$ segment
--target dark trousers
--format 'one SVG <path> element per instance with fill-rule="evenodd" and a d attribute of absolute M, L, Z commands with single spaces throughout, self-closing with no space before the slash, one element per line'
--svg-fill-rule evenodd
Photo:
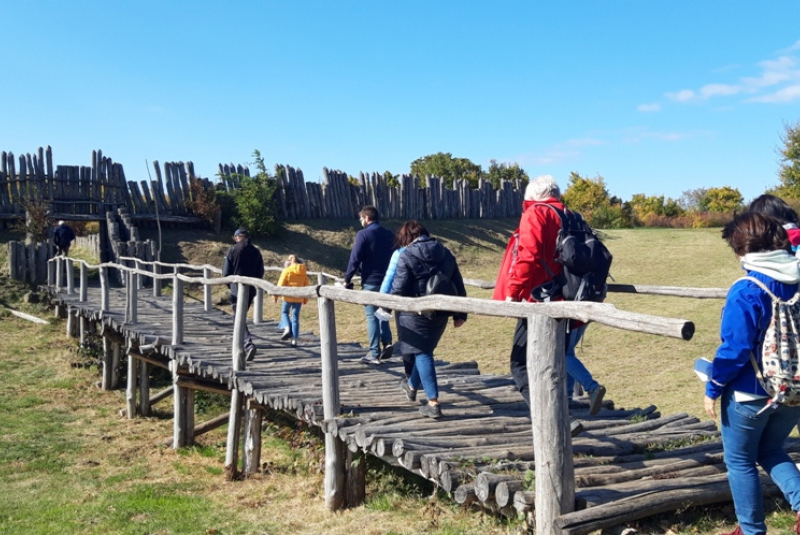
<path fill-rule="evenodd" d="M 243 339 L 244 344 L 243 345 L 246 352 L 249 349 L 254 347 L 251 335 L 247 327 L 247 322 L 245 317 L 244 340 Z M 253 289 L 252 294 L 248 293 L 246 301 L 246 308 L 248 312 L 250 307 L 255 295 L 255 290 Z M 231 294 L 231 301 L 232 311 L 235 317 L 237 305 L 237 295 Z"/>
<path fill-rule="evenodd" d="M 527 346 L 528 328 L 526 319 L 520 318 L 515 329 L 512 348 L 510 358 L 510 371 L 516 386 L 530 409 L 530 401 L 529 384 L 527 370 Z M 567 339 L 564 342 L 566 348 Z M 570 336 L 567 332 L 566 337 Z"/>

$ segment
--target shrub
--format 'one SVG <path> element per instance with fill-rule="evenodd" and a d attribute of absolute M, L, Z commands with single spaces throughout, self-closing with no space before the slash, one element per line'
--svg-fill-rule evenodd
<path fill-rule="evenodd" d="M 190 199 L 187 203 L 187 207 L 197 216 L 201 218 L 205 221 L 214 229 L 221 214 L 221 209 L 220 204 L 217 199 L 217 195 L 215 190 L 211 188 L 206 188 L 201 180 L 194 177 L 190 179 Z"/>

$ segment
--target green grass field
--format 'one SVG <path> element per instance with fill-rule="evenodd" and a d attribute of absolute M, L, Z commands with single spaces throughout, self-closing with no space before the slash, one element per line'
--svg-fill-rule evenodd
<path fill-rule="evenodd" d="M 222 475 L 226 428 L 201 436 L 197 446 L 176 452 L 163 444 L 172 434 L 171 403 L 158 404 L 156 416 L 128 421 L 117 414 L 125 404 L 123 391 L 103 392 L 96 387 L 99 369 L 91 364 L 91 348 L 79 348 L 75 340 L 66 338 L 64 321 L 54 319 L 46 306 L 21 302 L 28 288 L 8 280 L 5 246 L 0 251 L 0 329 L 0 413 L 4 418 L 0 437 L 0 534 L 157 534 L 370 533 L 493 534 L 525 532 L 523 522 L 460 509 L 428 483 L 370 461 L 367 503 L 362 507 L 333 514 L 323 508 L 321 443 L 317 433 L 277 416 L 264 424 L 263 472 L 245 481 L 227 482 Z M 722 301 L 610 293 L 608 301 L 621 309 L 690 320 L 696 325 L 695 337 L 689 342 L 591 325 L 578 353 L 618 407 L 658 406 L 663 414 L 685 412 L 702 417 L 702 388 L 691 369 L 694 358 L 715 353 Z M 617 283 L 697 287 L 726 287 L 741 274 L 738 263 L 719 236 L 719 230 L 636 229 L 606 232 L 605 241 L 615 258 L 611 273 Z M 290 224 L 279 236 L 256 241 L 270 265 L 280 265 L 287 254 L 295 253 L 311 261 L 311 270 L 342 274 L 356 228 L 315 222 Z M 455 252 L 465 277 L 493 280 L 509 233 L 517 221 L 445 221 L 427 226 Z M 462 329 L 446 331 L 436 357 L 453 361 L 476 360 L 485 373 L 507 373 L 513 319 L 472 316 Z M 200 231 L 164 231 L 162 260 L 220 265 L 231 239 Z M 731 507 L 686 510 L 636 524 L 637 533 L 712 534 L 732 524 Z M 362 307 L 336 304 L 337 332 L 341 342 L 365 342 L 366 332 Z M 794 518 L 777 505 L 770 504 L 770 533 L 784 533 Z M 225 411 L 227 407 L 213 396 L 198 396 L 205 414 L 198 421 Z M 301 329 L 318 332 L 316 307 L 312 302 L 302 310 Z M 51 325 L 39 326 L 6 313 L 5 306 L 49 319 Z M 280 308 L 267 300 L 265 314 L 275 319 Z M 490 292 L 468 289 L 471 297 L 489 297 Z M 1 234 L 3 243 L 20 236 Z"/>

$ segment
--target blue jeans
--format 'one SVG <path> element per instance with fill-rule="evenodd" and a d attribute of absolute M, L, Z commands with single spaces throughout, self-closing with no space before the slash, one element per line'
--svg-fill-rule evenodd
<path fill-rule="evenodd" d="M 281 325 L 290 326 L 292 338 L 297 339 L 299 335 L 299 316 L 302 303 L 293 303 L 284 301 L 282 306 L 281 317 Z"/>
<path fill-rule="evenodd" d="M 784 442 L 800 417 L 800 408 L 781 405 L 768 409 L 759 415 L 755 414 L 764 407 L 766 400 L 736 402 L 733 398 L 733 392 L 730 388 L 725 390 L 721 398 L 721 428 L 725 462 L 737 518 L 744 535 L 766 535 L 765 517 L 763 507 L 763 498 L 756 464 L 760 465 L 782 492 L 794 511 L 800 511 L 800 473 L 784 449 Z"/>
<path fill-rule="evenodd" d="M 434 363 L 433 354 L 421 353 L 415 355 L 413 369 L 408 380 L 409 387 L 413 390 L 419 389 L 420 385 L 423 387 L 428 400 L 434 399 L 438 399 L 438 385 Z"/>
<path fill-rule="evenodd" d="M 575 349 L 583 335 L 588 325 L 586 324 L 572 330 L 568 337 L 566 351 L 565 349 L 567 380 L 567 392 L 568 398 L 572 397 L 574 389 L 574 385 L 576 381 L 588 392 L 592 392 L 599 386 L 589 371 L 577 357 L 575 353 Z"/>
<path fill-rule="evenodd" d="M 290 323 L 288 318 L 289 316 L 289 303 L 283 300 L 282 302 L 279 325 L 278 324 L 278 329 L 283 329 L 290 328 Z"/>
<path fill-rule="evenodd" d="M 367 323 L 367 331 L 369 342 L 369 351 L 371 355 L 377 358 L 381 354 L 380 344 L 388 345 L 392 343 L 392 336 L 389 322 L 384 322 L 375 317 L 375 312 L 378 307 L 371 305 L 365 305 L 365 312 Z M 378 292 L 380 289 L 380 285 L 374 285 L 366 284 L 361 287 L 365 291 L 369 291 Z"/>

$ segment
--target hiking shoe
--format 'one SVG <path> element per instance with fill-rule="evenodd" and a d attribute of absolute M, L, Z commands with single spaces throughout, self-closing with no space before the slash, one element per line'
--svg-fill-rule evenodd
<path fill-rule="evenodd" d="M 721 535 L 744 535 L 740 527 L 740 526 L 737 525 L 736 529 L 732 532 L 724 533 L 719 534 Z"/>
<path fill-rule="evenodd" d="M 283 341 L 285 341 L 291 338 L 291 330 L 290 328 L 286 328 L 283 333 L 283 334 L 280 339 Z"/>
<path fill-rule="evenodd" d="M 246 361 L 253 361 L 257 351 L 256 347 L 251 347 L 247 349 L 246 350 L 245 354 L 246 358 Z"/>
<path fill-rule="evenodd" d="M 369 364 L 376 365 L 380 364 L 380 360 L 377 357 L 373 356 L 370 352 L 363 357 L 359 360 L 363 363 Z"/>
<path fill-rule="evenodd" d="M 602 402 L 607 389 L 604 386 L 600 385 L 589 394 L 590 401 L 589 406 L 589 414 L 594 415 L 598 413 L 602 407 Z"/>
<path fill-rule="evenodd" d="M 408 380 L 404 378 L 401 380 L 400 385 L 401 388 L 405 394 L 408 401 L 411 402 L 416 402 L 416 394 L 417 394 L 416 390 L 411 389 L 408 384 Z"/>
<path fill-rule="evenodd" d="M 583 426 L 581 422 L 577 420 L 572 420 L 570 424 L 570 429 L 571 437 L 575 437 L 580 434 L 583 430 Z"/>
<path fill-rule="evenodd" d="M 386 344 L 383 348 L 382 352 L 380 354 L 379 359 L 382 360 L 387 360 L 391 358 L 393 354 L 393 345 L 391 344 Z"/>
<path fill-rule="evenodd" d="M 294 347 L 298 346 L 297 345 L 297 340 L 296 338 L 292 338 L 291 342 L 291 346 Z"/>
<path fill-rule="evenodd" d="M 419 410 L 420 414 L 427 417 L 435 419 L 441 417 L 441 408 L 439 404 L 434 405 L 428 404 L 424 404 Z"/>

